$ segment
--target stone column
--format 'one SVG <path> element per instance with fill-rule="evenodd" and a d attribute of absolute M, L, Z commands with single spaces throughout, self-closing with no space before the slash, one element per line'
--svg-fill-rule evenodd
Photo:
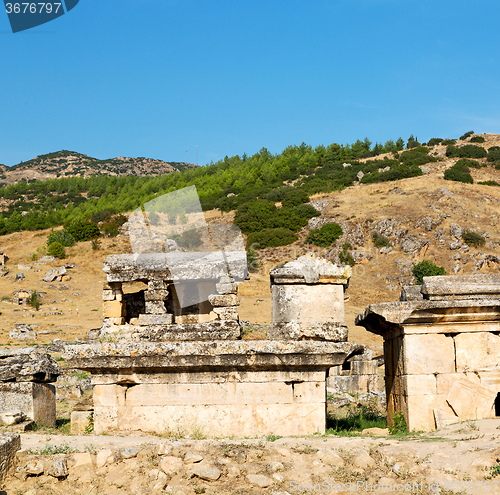
<path fill-rule="evenodd" d="M 125 303 L 123 298 L 122 283 L 118 282 L 105 282 L 103 285 L 103 292 L 102 296 L 103 300 L 103 313 L 104 321 L 108 320 L 109 322 L 117 325 L 121 325 L 125 323 L 126 310 Z"/>
<path fill-rule="evenodd" d="M 170 293 L 168 289 L 169 283 L 162 280 L 148 280 L 148 290 L 144 293 L 146 314 L 140 314 L 138 320 L 138 325 L 165 325 L 172 324 L 173 320 L 173 315 L 167 313 L 165 301 Z"/>

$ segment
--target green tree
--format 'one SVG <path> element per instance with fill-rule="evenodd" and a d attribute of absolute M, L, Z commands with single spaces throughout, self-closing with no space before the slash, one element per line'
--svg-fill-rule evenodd
<path fill-rule="evenodd" d="M 434 262 L 426 260 L 424 260 L 413 266 L 412 271 L 413 276 L 417 279 L 417 285 L 422 285 L 424 277 L 435 276 L 446 275 L 445 268 L 437 265 Z"/>

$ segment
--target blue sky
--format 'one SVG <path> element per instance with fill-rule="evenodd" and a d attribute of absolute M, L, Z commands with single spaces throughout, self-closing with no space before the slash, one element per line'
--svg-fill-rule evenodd
<path fill-rule="evenodd" d="M 500 133 L 500 97 L 499 31 L 500 3 L 496 0 L 463 1 L 393 0 L 238 1 L 152 0 L 81 0 L 71 12 L 51 22 L 28 31 L 12 34 L 6 12 L 0 11 L 0 162 L 10 166 L 54 150 L 69 149 L 101 158 L 120 156 L 143 156 L 171 161 L 193 161 L 197 142 L 199 165 L 237 154 L 253 154 L 263 147 L 279 154 L 286 146 L 305 142 L 312 145 L 353 142 L 366 136 L 373 142 L 415 135 L 423 142 L 433 137 L 457 137 L 467 131 Z"/>

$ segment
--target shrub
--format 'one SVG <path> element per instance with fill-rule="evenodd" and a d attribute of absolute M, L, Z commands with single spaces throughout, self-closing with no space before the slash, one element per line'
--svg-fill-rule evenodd
<path fill-rule="evenodd" d="M 121 226 L 127 222 L 127 217 L 121 214 L 111 218 L 106 222 L 102 223 L 102 229 L 105 234 L 109 237 L 114 237 L 118 235 L 120 225 Z"/>
<path fill-rule="evenodd" d="M 310 232 L 306 240 L 306 242 L 322 247 L 330 247 L 343 233 L 342 228 L 336 223 L 329 223 L 324 225 L 319 229 L 315 229 Z"/>
<path fill-rule="evenodd" d="M 450 157 L 471 158 L 483 158 L 487 157 L 487 152 L 484 148 L 474 145 L 466 145 L 462 147 L 458 148 L 452 145 L 448 145 L 446 152 L 446 156 Z"/>
<path fill-rule="evenodd" d="M 474 134 L 474 131 L 468 131 L 459 138 L 460 140 L 464 140 L 468 138 L 470 136 Z"/>
<path fill-rule="evenodd" d="M 470 142 L 479 143 L 483 143 L 485 142 L 485 138 L 482 136 L 475 136 L 470 139 Z"/>
<path fill-rule="evenodd" d="M 90 218 L 91 222 L 95 223 L 99 223 L 105 220 L 111 216 L 116 213 L 116 211 L 112 209 L 106 209 L 98 212 L 93 213 Z"/>
<path fill-rule="evenodd" d="M 417 279 L 417 285 L 422 285 L 424 277 L 433 276 L 445 275 L 446 273 L 445 268 L 437 265 L 433 261 L 424 260 L 413 266 L 412 271 L 413 276 Z"/>
<path fill-rule="evenodd" d="M 254 246 L 258 249 L 262 249 L 268 247 L 274 247 L 291 244 L 299 238 L 290 229 L 284 228 L 268 228 L 258 232 L 254 232 L 248 235 L 247 242 L 247 247 L 251 250 Z"/>
<path fill-rule="evenodd" d="M 376 248 L 377 247 L 378 248 L 391 246 L 392 245 L 387 237 L 381 235 L 377 232 L 373 232 L 372 237 L 373 242 Z"/>
<path fill-rule="evenodd" d="M 499 161 L 500 159 L 500 147 L 497 146 L 489 148 L 487 155 L 487 161 L 490 162 Z"/>
<path fill-rule="evenodd" d="M 458 169 L 462 169 L 465 167 L 470 167 L 475 168 L 477 169 L 486 167 L 486 164 L 483 164 L 475 160 L 469 159 L 464 159 L 466 158 L 462 159 L 459 159 L 454 166 Z"/>
<path fill-rule="evenodd" d="M 307 204 L 303 204 L 301 205 L 296 207 L 292 210 L 301 218 L 309 219 L 315 217 L 316 217 L 321 215 L 322 214 L 311 205 Z"/>
<path fill-rule="evenodd" d="M 40 306 L 40 302 L 39 300 L 38 293 L 35 291 L 33 291 L 27 303 L 35 309 L 38 310 Z"/>
<path fill-rule="evenodd" d="M 427 146 L 432 146 L 440 144 L 443 140 L 444 139 L 438 138 L 433 138 L 428 141 Z"/>
<path fill-rule="evenodd" d="M 75 219 L 65 226 L 65 230 L 72 235 L 74 239 L 78 242 L 88 241 L 89 240 L 100 236 L 101 233 L 97 224 L 85 220 L 80 218 L 81 219 Z"/>
<path fill-rule="evenodd" d="M 500 186 L 500 184 L 498 182 L 491 180 L 487 180 L 489 181 L 483 181 L 478 183 L 478 184 L 492 186 Z"/>
<path fill-rule="evenodd" d="M 47 246 L 49 246 L 55 242 L 57 242 L 67 247 L 75 245 L 75 239 L 71 234 L 64 230 L 60 230 L 58 231 L 52 231 L 49 235 L 47 239 Z"/>
<path fill-rule="evenodd" d="M 300 205 L 309 202 L 309 197 L 306 192 L 299 189 L 292 189 L 291 191 L 287 192 L 281 202 L 283 207 L 292 207 Z"/>
<path fill-rule="evenodd" d="M 456 144 L 456 140 L 452 139 L 446 139 L 442 141 L 441 144 L 444 145 L 448 146 L 449 145 L 454 145 Z"/>
<path fill-rule="evenodd" d="M 473 179 L 470 173 L 470 169 L 464 164 L 465 160 L 459 160 L 456 164 L 451 167 L 444 172 L 444 179 L 466 183 L 473 183 Z"/>
<path fill-rule="evenodd" d="M 340 262 L 347 265 L 354 266 L 355 264 L 354 258 L 352 256 L 350 252 L 350 249 L 352 249 L 352 245 L 347 241 L 345 241 L 342 247 L 342 250 L 339 254 L 339 258 Z"/>
<path fill-rule="evenodd" d="M 461 237 L 466 244 L 477 248 L 484 246 L 486 239 L 482 236 L 481 235 L 469 230 L 467 230 L 463 232 Z"/>
<path fill-rule="evenodd" d="M 273 227 L 274 219 L 277 213 L 277 209 L 273 202 L 262 200 L 250 201 L 239 206 L 235 216 L 234 222 L 240 229 L 243 233 L 248 234 L 261 231 L 264 229 Z"/>
<path fill-rule="evenodd" d="M 49 246 L 47 250 L 47 254 L 54 257 L 62 259 L 66 258 L 66 254 L 64 245 L 58 242 L 54 242 L 49 245 Z"/>

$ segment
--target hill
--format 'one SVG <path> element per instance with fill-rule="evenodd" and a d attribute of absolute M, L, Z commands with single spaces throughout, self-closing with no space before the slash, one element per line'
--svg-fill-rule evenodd
<path fill-rule="evenodd" d="M 184 170 L 197 166 L 193 164 L 176 162 L 165 162 L 160 160 L 141 157 L 137 158 L 131 158 L 119 157 L 102 160 L 77 152 L 63 150 L 56 152 L 38 156 L 26 162 L 22 162 L 11 167 L 0 165 L 0 183 L 11 184 L 21 181 L 29 182 L 36 180 L 40 181 L 65 177 L 88 177 L 94 175 L 119 176 L 129 175 L 142 176 L 153 176 L 167 174 L 171 172 Z"/>

